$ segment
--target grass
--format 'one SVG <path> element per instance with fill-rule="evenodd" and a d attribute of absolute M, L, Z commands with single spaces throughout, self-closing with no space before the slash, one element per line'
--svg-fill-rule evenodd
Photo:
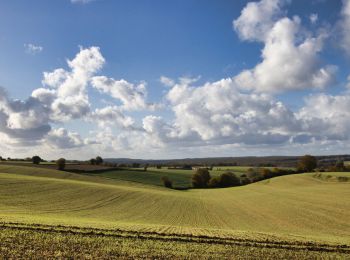
<path fill-rule="evenodd" d="M 342 259 L 347 257 L 347 251 L 336 251 L 318 250 L 313 250 L 301 247 L 297 250 L 284 247 L 269 247 L 264 245 L 258 246 L 214 242 L 212 243 L 204 240 L 198 241 L 184 241 L 133 237 L 111 236 L 104 236 L 93 234 L 84 234 L 68 232 L 62 232 L 34 230 L 28 230 L 9 228 L 2 228 L 0 234 L 0 258 L 4 259 L 11 258 L 36 258 L 34 259 L 43 258 L 95 259 L 124 258 L 133 259 L 137 258 L 160 259 L 222 259 L 235 257 L 237 259 L 245 259 L 249 258 L 264 259 L 302 259 L 309 258 L 316 259 L 335 258 Z"/>
<path fill-rule="evenodd" d="M 350 244 L 350 199 L 350 182 L 328 182 L 314 177 L 313 173 L 283 176 L 244 186 L 221 189 L 204 189 L 181 191 L 168 189 L 148 183 L 145 176 L 139 177 L 135 174 L 151 174 L 151 172 L 124 172 L 125 178 L 130 174 L 139 178 L 140 182 L 132 182 L 114 178 L 107 178 L 103 175 L 84 175 L 39 168 L 9 165 L 0 165 L 0 220 L 4 223 L 20 223 L 32 226 L 39 223 L 43 225 L 101 229 L 106 230 L 117 230 L 150 233 L 178 236 L 214 237 L 217 239 L 240 238 L 263 241 L 270 239 L 277 241 L 307 241 L 331 244 Z M 84 236 L 67 235 L 65 239 L 74 241 L 67 249 L 74 248 L 74 243 L 81 243 L 82 247 L 96 243 Z M 177 248 L 176 240 L 164 242 L 165 246 L 155 243 L 154 246 L 164 253 L 167 248 Z M 218 252 L 242 252 L 236 246 L 225 251 L 224 246 L 218 245 Z M 8 238 L 19 247 L 16 236 L 27 237 L 19 231 Z M 105 238 L 112 243 L 124 243 L 118 238 Z M 48 241 L 58 239 L 56 234 L 47 234 Z M 34 232 L 33 236 L 46 236 L 35 230 L 25 232 Z M 30 246 L 30 236 L 21 240 Z M 131 239 L 130 246 L 141 242 Z M 97 249 L 108 253 L 109 249 Z M 162 176 L 166 171 L 157 171 Z M 146 251 L 139 253 L 154 255 Z M 186 175 L 186 171 L 178 174 Z M 175 254 L 173 250 L 170 255 Z"/>

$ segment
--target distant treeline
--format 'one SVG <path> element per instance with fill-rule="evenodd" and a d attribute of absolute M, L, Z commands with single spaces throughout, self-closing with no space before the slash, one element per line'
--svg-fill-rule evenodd
<path fill-rule="evenodd" d="M 103 159 L 108 162 L 127 165 L 129 166 L 135 163 L 142 165 L 148 164 L 149 166 L 161 165 L 165 167 L 183 167 L 184 165 L 201 166 L 208 166 L 212 165 L 219 166 L 240 166 L 263 167 L 295 167 L 301 157 L 302 156 L 267 156 L 265 157 L 226 157 L 204 158 L 188 158 L 184 159 L 162 160 L 144 160 L 140 159 L 118 158 L 109 158 Z M 339 160 L 346 161 L 350 161 L 350 155 L 331 155 L 327 156 L 315 156 L 317 160 L 320 167 L 325 167 L 333 165 Z"/>

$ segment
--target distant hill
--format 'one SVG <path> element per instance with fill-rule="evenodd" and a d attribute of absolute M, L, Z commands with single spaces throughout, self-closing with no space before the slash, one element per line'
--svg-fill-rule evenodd
<path fill-rule="evenodd" d="M 123 158 L 107 158 L 103 160 L 114 163 L 122 164 L 120 163 L 127 164 L 137 163 L 142 164 L 152 164 L 175 165 L 173 166 L 186 164 L 195 165 L 229 165 L 252 166 L 267 166 L 290 167 L 295 167 L 300 157 L 301 156 L 267 156 L 263 157 L 251 156 L 245 157 L 220 157 L 198 158 L 171 159 L 159 160 L 155 160 Z M 325 166 L 333 164 L 338 160 L 350 161 L 350 155 L 328 155 L 324 156 L 316 156 L 320 165 Z"/>

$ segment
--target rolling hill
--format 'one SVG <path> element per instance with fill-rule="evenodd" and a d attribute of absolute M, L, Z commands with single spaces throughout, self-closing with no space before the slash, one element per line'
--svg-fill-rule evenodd
<path fill-rule="evenodd" d="M 271 179 L 245 186 L 221 189 L 194 189 L 185 191 L 171 190 L 159 186 L 94 176 L 88 176 L 52 170 L 20 166 L 9 166 L 1 165 L 0 170 L 0 220 L 5 223 L 35 223 L 99 228 L 152 231 L 164 233 L 191 234 L 206 234 L 228 236 L 240 234 L 249 235 L 263 234 L 321 241 L 350 243 L 350 199 L 350 182 L 331 182 L 316 178 L 311 174 L 290 175 Z"/>

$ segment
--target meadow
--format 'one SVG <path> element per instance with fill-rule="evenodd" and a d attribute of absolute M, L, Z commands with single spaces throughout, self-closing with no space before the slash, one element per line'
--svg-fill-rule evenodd
<path fill-rule="evenodd" d="M 348 177 L 350 173 L 321 173 L 334 176 L 330 178 L 321 178 L 312 173 L 289 175 L 266 180 L 244 186 L 220 189 L 200 189 L 180 190 L 168 189 L 160 186 L 159 176 L 168 174 L 184 184 L 193 172 L 187 170 L 151 169 L 145 172 L 138 170 L 108 171 L 97 174 L 79 174 L 42 168 L 13 165 L 0 165 L 0 205 L 1 239 L 0 246 L 3 257 L 13 256 L 19 252 L 27 252 L 27 256 L 34 252 L 54 257 L 58 257 L 70 252 L 79 244 L 81 251 L 74 251 L 81 256 L 108 256 L 112 255 L 130 257 L 167 257 L 202 256 L 205 247 L 212 251 L 212 256 L 217 258 L 237 256 L 244 257 L 257 255 L 266 258 L 273 258 L 277 255 L 297 259 L 302 256 L 309 256 L 313 258 L 348 257 L 350 250 L 350 181 L 338 181 L 337 177 Z M 221 171 L 215 168 L 213 175 Z M 52 241 L 51 246 L 43 241 Z M 102 247 L 99 240 L 105 241 Z M 19 248 L 28 246 L 24 251 Z"/>

